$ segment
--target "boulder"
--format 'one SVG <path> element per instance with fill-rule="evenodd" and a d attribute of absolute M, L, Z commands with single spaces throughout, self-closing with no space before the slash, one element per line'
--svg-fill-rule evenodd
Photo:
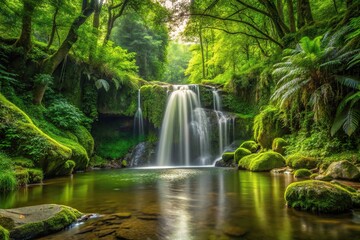
<path fill-rule="evenodd" d="M 272 151 L 267 151 L 269 152 L 266 152 L 255 154 L 248 155 L 239 160 L 238 167 L 241 169 L 245 169 L 253 171 L 269 171 L 275 168 L 280 168 L 285 166 L 285 161 L 284 157 L 280 154 Z"/>
<path fill-rule="evenodd" d="M 248 141 L 243 142 L 240 146 L 240 148 L 243 148 L 248 149 L 251 153 L 255 153 L 258 150 L 259 146 L 255 141 L 250 140 Z"/>
<path fill-rule="evenodd" d="M 323 175 L 335 179 L 341 179 L 355 181 L 353 180 L 358 180 L 360 177 L 360 172 L 358 168 L 353 164 L 346 160 L 341 160 L 343 161 L 334 162 L 330 164 L 330 165 L 324 173 Z"/>
<path fill-rule="evenodd" d="M 234 158 L 234 152 L 226 152 L 222 154 L 222 160 L 224 160 L 226 162 L 232 162 Z"/>
<path fill-rule="evenodd" d="M 312 174 L 312 172 L 310 170 L 306 169 L 299 169 L 294 172 L 294 177 L 297 178 L 307 178 L 311 176 Z"/>
<path fill-rule="evenodd" d="M 234 154 L 234 162 L 236 163 L 240 162 L 238 161 L 245 156 L 250 155 L 251 153 L 251 151 L 245 148 L 240 147 L 237 149 L 236 150 Z"/>
<path fill-rule="evenodd" d="M 285 152 L 286 146 L 288 145 L 287 141 L 282 138 L 275 138 L 272 143 L 272 150 L 275 152 L 277 152 L 283 155 Z"/>
<path fill-rule="evenodd" d="M 316 167 L 317 166 L 317 162 L 315 158 L 311 157 L 307 157 L 299 154 L 292 154 L 294 155 L 289 155 L 286 159 L 286 164 L 290 167 L 294 168 L 295 169 L 302 169 L 300 168 L 308 169 L 312 169 Z"/>
<path fill-rule="evenodd" d="M 37 237 L 46 235 L 63 229 L 78 219 L 82 214 L 77 210 L 67 206 L 52 204 L 46 204 L 34 206 L 11 209 L 0 209 L 0 225 L 4 228 L 9 232 L 11 239 L 31 239 Z"/>
<path fill-rule="evenodd" d="M 315 212 L 322 213 L 339 213 L 348 211 L 352 208 L 353 204 L 352 199 L 352 195 L 346 190 L 340 187 L 330 183 L 321 181 L 313 180 L 304 181 L 292 183 L 288 186 L 285 192 L 285 199 L 287 203 L 288 207 L 292 207 L 296 209 Z"/>

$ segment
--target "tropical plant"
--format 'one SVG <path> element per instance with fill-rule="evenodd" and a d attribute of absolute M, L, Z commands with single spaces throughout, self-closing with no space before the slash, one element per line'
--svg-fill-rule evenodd
<path fill-rule="evenodd" d="M 359 52 L 359 49 L 351 50 L 351 44 L 339 45 L 344 39 L 349 28 L 344 28 L 331 35 L 327 34 L 323 37 L 319 36 L 312 40 L 308 37 L 303 37 L 295 49 L 290 49 L 283 51 L 288 55 L 284 57 L 282 62 L 274 65 L 273 75 L 279 78 L 276 89 L 272 96 L 272 100 L 278 103 L 281 108 L 286 108 L 291 105 L 297 104 L 299 108 L 311 105 L 314 113 L 314 120 L 317 121 L 329 115 L 330 105 L 335 104 L 341 96 L 337 88 L 336 74 L 344 70 L 346 64 L 352 60 L 353 55 Z"/>

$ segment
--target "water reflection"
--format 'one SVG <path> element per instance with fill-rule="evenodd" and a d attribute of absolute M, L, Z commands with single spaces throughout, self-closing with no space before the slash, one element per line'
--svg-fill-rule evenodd
<path fill-rule="evenodd" d="M 61 178 L 48 181 L 45 185 L 34 186 L 22 189 L 6 196 L 1 196 L 0 208 L 8 208 L 47 203 L 53 203 L 69 205 L 78 209 L 83 212 L 95 212 L 103 214 L 108 214 L 120 212 L 132 212 L 132 219 L 144 214 L 156 217 L 157 221 L 154 230 L 160 239 L 235 239 L 242 236 L 246 239 L 357 239 L 360 233 L 360 226 L 359 221 L 354 221 L 355 215 L 349 214 L 333 216 L 319 216 L 286 208 L 283 194 L 287 185 L 293 181 L 291 175 L 271 175 L 267 173 L 254 173 L 229 169 L 208 168 L 188 169 L 136 169 L 105 171 L 94 172 L 76 175 L 72 178 Z M 43 239 L 80 239 L 75 233 L 80 230 L 75 228 Z"/>

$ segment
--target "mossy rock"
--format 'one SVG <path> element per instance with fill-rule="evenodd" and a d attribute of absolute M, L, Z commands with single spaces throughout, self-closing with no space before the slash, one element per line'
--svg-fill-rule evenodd
<path fill-rule="evenodd" d="M 259 146 L 255 141 L 250 140 L 243 142 L 240 146 L 240 148 L 244 148 L 248 150 L 252 153 L 254 153 L 258 150 Z"/>
<path fill-rule="evenodd" d="M 302 155 L 296 154 L 292 154 L 294 155 L 289 155 L 286 159 L 286 164 L 290 167 L 294 168 L 295 169 L 303 169 L 301 168 L 308 169 L 312 169 L 316 167 L 318 163 L 315 158 L 311 157 L 307 157 Z"/>
<path fill-rule="evenodd" d="M 310 171 L 307 169 L 299 169 L 294 172 L 294 177 L 299 178 L 306 178 L 311 176 L 312 175 L 311 171 Z"/>
<path fill-rule="evenodd" d="M 19 186 L 26 186 L 29 181 L 29 174 L 27 170 L 28 169 L 17 169 L 15 172 L 16 179 L 18 187 Z"/>
<path fill-rule="evenodd" d="M 275 168 L 280 168 L 285 166 L 285 161 L 284 157 L 280 154 L 272 151 L 267 151 L 269 152 L 266 152 L 255 154 L 248 155 L 244 157 L 239 161 L 238 165 L 240 169 L 242 168 L 247 169 L 251 171 L 269 171 Z"/>
<path fill-rule="evenodd" d="M 4 96 L 0 94 L 0 122 L 3 122 L 0 126 L 0 135 L 4 137 L 3 141 L 6 143 L 5 151 L 15 152 L 20 155 L 32 160 L 34 162 L 34 166 L 42 168 L 46 176 L 54 176 L 57 168 L 65 163 L 69 159 L 72 154 L 71 149 L 65 146 L 46 134 L 36 126 L 34 124 L 30 118 L 20 109 L 12 103 L 7 100 Z"/>
<path fill-rule="evenodd" d="M 296 209 L 315 212 L 322 213 L 337 213 L 346 212 L 350 210 L 353 206 L 351 193 L 342 188 L 327 182 L 320 181 L 314 180 L 308 180 L 304 181 L 292 183 L 288 186 L 285 192 L 285 199 L 288 206 Z"/>
<path fill-rule="evenodd" d="M 28 169 L 29 179 L 28 183 L 31 184 L 37 183 L 41 183 L 43 179 L 44 178 L 43 173 L 41 169 Z"/>
<path fill-rule="evenodd" d="M 358 180 L 360 177 L 360 170 L 353 164 L 346 160 L 345 160 L 340 161 L 331 163 L 329 167 L 327 169 L 324 174 L 326 176 L 334 178 L 332 179 L 336 179 L 353 180 L 351 181 Z"/>
<path fill-rule="evenodd" d="M 144 118 L 146 119 L 156 127 L 158 128 L 161 126 L 163 115 L 164 115 L 167 101 L 167 88 L 159 85 L 153 84 L 155 85 L 145 85 L 140 88 L 142 109 Z"/>
<path fill-rule="evenodd" d="M 222 160 L 226 162 L 232 162 L 234 158 L 234 152 L 226 152 L 222 154 Z"/>
<path fill-rule="evenodd" d="M 11 239 L 31 239 L 37 237 L 43 236 L 63 229 L 68 226 L 79 218 L 82 214 L 75 209 L 65 206 L 53 204 L 44 204 L 35 206 L 12 209 L 0 209 L 0 223 L 5 221 L 9 224 L 3 225 L 10 233 Z M 19 215 L 26 217 L 19 218 Z"/>
<path fill-rule="evenodd" d="M 288 145 L 287 141 L 282 138 L 275 138 L 272 143 L 272 150 L 281 154 L 284 155 L 287 144 Z"/>
<path fill-rule="evenodd" d="M 63 166 L 62 166 L 58 169 L 57 174 L 59 176 L 67 176 L 72 174 L 76 164 L 74 161 L 70 160 L 69 160 L 65 162 Z"/>
<path fill-rule="evenodd" d="M 250 155 L 251 153 L 251 151 L 245 148 L 240 147 L 235 151 L 234 156 L 234 162 L 236 163 L 240 162 L 238 161 L 245 156 Z"/>
<path fill-rule="evenodd" d="M 0 239 L 3 240 L 9 240 L 9 235 L 10 237 L 9 231 L 0 225 Z"/>
<path fill-rule="evenodd" d="M 312 180 L 317 179 L 315 178 L 319 176 L 319 174 L 318 173 L 314 173 L 310 175 L 310 179 L 314 179 Z"/>
<path fill-rule="evenodd" d="M 88 130 L 83 126 L 80 125 L 74 129 L 73 133 L 76 137 L 78 141 L 78 143 L 84 147 L 88 155 L 89 156 L 91 156 L 93 154 L 94 148 L 94 140 L 92 136 Z"/>

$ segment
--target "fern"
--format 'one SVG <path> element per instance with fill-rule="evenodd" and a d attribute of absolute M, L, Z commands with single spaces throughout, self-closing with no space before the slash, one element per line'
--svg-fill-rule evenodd
<path fill-rule="evenodd" d="M 104 89 L 106 92 L 109 91 L 110 87 L 109 83 L 105 80 L 103 79 L 99 79 L 95 81 L 95 85 L 97 89 L 99 89 L 104 88 Z"/>

